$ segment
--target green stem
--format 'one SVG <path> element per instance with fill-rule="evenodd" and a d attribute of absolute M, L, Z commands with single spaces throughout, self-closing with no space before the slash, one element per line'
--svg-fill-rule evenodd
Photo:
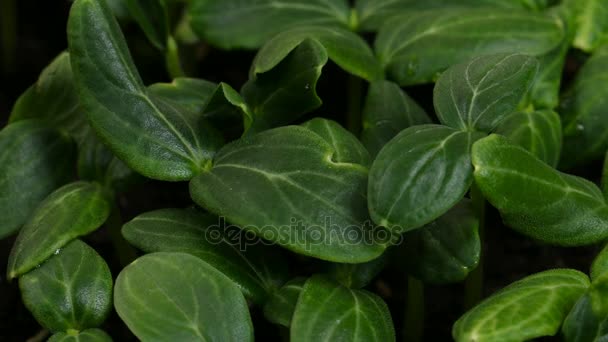
<path fill-rule="evenodd" d="M 478 186 L 474 183 L 471 189 L 471 198 L 474 211 L 476 212 L 479 220 L 479 226 L 478 231 L 481 244 L 479 262 L 475 270 L 471 272 L 465 281 L 465 286 L 464 305 L 467 310 L 473 307 L 483 299 L 483 263 L 484 257 L 483 252 L 483 248 L 485 232 L 485 210 L 486 202 Z"/>
<path fill-rule="evenodd" d="M 413 277 L 408 277 L 408 285 L 407 300 L 403 333 L 404 341 L 413 342 L 418 342 L 422 341 L 424 329 L 425 312 L 424 311 L 424 286 L 421 281 Z"/>
<path fill-rule="evenodd" d="M 363 85 L 363 80 L 355 76 L 350 74 L 348 81 L 348 99 L 347 118 L 346 122 L 347 128 L 350 132 L 357 136 L 359 136 L 362 124 L 362 107 Z"/>
<path fill-rule="evenodd" d="M 17 15 L 16 0 L 0 0 L 0 46 L 2 63 L 2 67 L 5 72 L 11 72 L 15 70 L 17 33 Z"/>
<path fill-rule="evenodd" d="M 120 263 L 123 267 L 127 265 L 137 258 L 137 253 L 135 249 L 122 237 L 121 230 L 123 223 L 122 217 L 119 206 L 114 202 L 110 216 L 106 222 L 106 226 L 109 232 L 111 240 Z"/>
<path fill-rule="evenodd" d="M 167 69 L 171 78 L 184 77 L 186 75 L 182 67 L 179 52 L 179 47 L 177 43 L 173 37 L 169 35 L 167 42 L 167 48 L 165 54 L 165 58 Z"/>

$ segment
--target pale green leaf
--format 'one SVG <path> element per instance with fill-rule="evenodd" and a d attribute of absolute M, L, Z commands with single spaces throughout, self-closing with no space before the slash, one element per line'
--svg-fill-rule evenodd
<path fill-rule="evenodd" d="M 572 4 L 570 8 L 575 14 L 575 22 L 576 32 L 573 43 L 573 46 L 587 52 L 592 52 L 599 47 L 602 42 L 607 42 L 608 36 L 608 3 L 604 0 L 572 0 L 564 2 Z"/>

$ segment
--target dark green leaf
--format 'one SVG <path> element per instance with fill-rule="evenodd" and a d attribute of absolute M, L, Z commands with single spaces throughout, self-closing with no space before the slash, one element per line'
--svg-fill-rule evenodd
<path fill-rule="evenodd" d="M 288 282 L 271 296 L 264 306 L 263 311 L 266 319 L 273 323 L 288 327 L 290 326 L 292 317 L 295 310 L 296 304 L 303 287 L 306 280 L 305 278 L 297 278 Z"/>
<path fill-rule="evenodd" d="M 115 308 L 121 318 L 135 335 L 142 341 L 233 341 L 238 342 L 253 341 L 253 329 L 246 301 L 238 287 L 228 278 L 214 268 L 198 258 L 185 253 L 167 253 L 162 252 L 144 255 L 122 270 L 117 279 L 114 295 Z"/>
<path fill-rule="evenodd" d="M 363 263 L 354 264 L 338 263 L 331 263 L 326 272 L 328 277 L 349 288 L 361 288 L 367 286 L 385 267 L 388 261 L 386 253 L 373 260 Z"/>
<path fill-rule="evenodd" d="M 48 125 L 69 133 L 80 143 L 91 133 L 84 113 L 79 104 L 78 94 L 75 84 L 70 64 L 70 58 L 68 52 L 63 52 L 52 61 L 41 73 L 37 82 L 26 90 L 17 100 L 12 110 L 9 122 L 13 123 L 21 120 L 33 118 L 45 120 Z"/>
<path fill-rule="evenodd" d="M 567 246 L 583 245 L 601 241 L 608 237 L 608 209 L 601 191 L 596 185 L 584 179 L 557 171 L 534 156 L 523 148 L 510 143 L 506 138 L 498 135 L 492 135 L 473 144 L 473 159 L 475 180 L 487 200 L 499 210 L 506 224 L 517 231 L 544 242 Z"/>
<path fill-rule="evenodd" d="M 385 248 L 384 241 L 369 240 L 375 231 L 368 221 L 365 192 L 367 181 L 368 168 L 354 159 L 359 151 L 365 151 L 361 145 L 348 145 L 357 141 L 338 125 L 326 123 L 332 135 L 320 135 L 311 129 L 297 126 L 280 127 L 247 137 L 226 146 L 217 154 L 212 170 L 198 176 L 191 181 L 190 190 L 194 201 L 212 212 L 225 217 L 228 221 L 271 241 L 299 253 L 331 261 L 352 263 L 369 261 L 380 255 Z M 333 143 L 326 139 L 332 136 L 337 140 Z M 341 150 L 349 146 L 351 150 Z"/>
<path fill-rule="evenodd" d="M 441 72 L 451 65 L 464 62 L 475 56 L 490 54 L 515 52 L 533 55 L 542 55 L 557 47 L 564 37 L 564 29 L 560 20 L 548 15 L 513 10 L 507 11 L 497 11 L 490 9 L 477 9 L 459 10 L 452 10 L 419 12 L 392 18 L 380 30 L 375 43 L 375 50 L 389 77 L 401 85 L 407 85 L 432 82 L 436 77 L 437 73 Z"/>
<path fill-rule="evenodd" d="M 209 100 L 217 87 L 215 83 L 200 79 L 183 77 L 176 78 L 170 83 L 157 83 L 153 84 L 148 87 L 149 92 L 155 96 L 164 98 L 165 100 L 173 102 L 195 113 L 201 114 L 206 104 Z"/>
<path fill-rule="evenodd" d="M 59 332 L 52 335 L 47 342 L 113 342 L 110 336 L 102 330 L 98 329 L 88 329 L 81 332 L 67 333 L 63 332 Z"/>
<path fill-rule="evenodd" d="M 72 177 L 72 170 L 75 159 L 75 148 L 73 142 L 66 136 L 37 120 L 25 120 L 20 122 L 13 123 L 0 130 L 0 238 L 3 238 L 15 232 L 28 218 L 43 199 L 55 189 L 69 181 Z"/>
<path fill-rule="evenodd" d="M 462 201 L 436 220 L 421 228 L 405 234 L 404 241 L 400 247 L 400 264 L 405 264 L 408 273 L 426 283 L 440 284 L 458 282 L 464 280 L 469 273 L 477 266 L 480 256 L 480 241 L 478 231 L 479 222 L 468 199 Z"/>
<path fill-rule="evenodd" d="M 328 58 L 334 62 L 345 71 L 369 81 L 383 79 L 383 72 L 371 49 L 365 41 L 358 35 L 345 29 L 322 26 L 305 26 L 295 28 L 277 35 L 266 43 L 259 51 L 254 62 L 252 73 L 263 73 L 278 65 L 285 57 L 306 39 L 316 40 L 325 48 Z"/>
<path fill-rule="evenodd" d="M 534 81 L 539 64 L 535 58 L 521 54 L 497 54 L 477 57 L 467 62 L 452 66 L 442 74 L 438 80 L 434 89 L 434 103 L 438 118 L 444 124 L 451 127 L 465 130 L 475 129 L 489 133 L 509 114 L 514 111 Z"/>
<path fill-rule="evenodd" d="M 219 143 L 217 133 L 197 115 L 151 94 L 144 86 L 134 65 L 119 27 L 104 1 L 96 0 L 76 0 L 71 11 L 68 26 L 68 37 L 74 74 L 80 91 L 80 100 L 96 133 L 113 152 L 131 168 L 147 177 L 164 180 L 188 180 L 209 166 L 212 156 Z"/>
<path fill-rule="evenodd" d="M 215 89 L 203 109 L 203 115 L 217 127 L 227 130 L 238 131 L 239 135 L 246 129 L 250 127 L 253 120 L 251 110 L 247 105 L 244 100 L 238 92 L 228 84 L 221 82 Z"/>
<path fill-rule="evenodd" d="M 565 3 L 570 5 L 569 9 L 574 13 L 575 21 L 576 34 L 573 42 L 573 46 L 587 52 L 592 52 L 604 42 L 608 39 L 608 3 L 603 0 L 566 0 Z"/>
<path fill-rule="evenodd" d="M 551 336 L 556 334 L 562 322 L 579 297 L 585 292 L 589 284 L 588 277 L 582 273 L 572 269 L 555 269 L 534 274 L 507 286 L 464 314 L 454 325 L 452 335 L 457 342 L 466 342 L 522 341 L 544 336 Z"/>
<path fill-rule="evenodd" d="M 606 66 L 608 62 L 608 43 L 596 51 L 592 57 L 585 63 L 578 73 L 571 88 L 566 93 L 561 103 L 559 112 L 562 116 L 564 125 L 564 146 L 561 163 L 565 167 L 570 167 L 603 157 L 608 147 L 608 121 L 605 114 L 608 109 L 608 89 L 605 85 L 608 78 L 608 70 Z"/>
<path fill-rule="evenodd" d="M 253 130 L 255 131 L 278 126 L 290 123 L 302 115 L 319 107 L 322 102 L 316 93 L 316 85 L 322 70 L 328 59 L 326 50 L 318 41 L 311 39 L 305 39 L 296 47 L 278 64 L 271 69 L 261 73 L 258 72 L 260 59 L 254 59 L 251 78 L 244 86 L 242 90 L 243 97 L 253 112 Z"/>
<path fill-rule="evenodd" d="M 56 253 L 40 266 L 25 274 L 19 278 L 19 285 L 24 303 L 41 325 L 52 331 L 82 330 L 97 327 L 103 323 L 112 308 L 112 277 L 109 269 L 104 260 L 91 247 L 79 240 L 74 240 Z"/>
<path fill-rule="evenodd" d="M 608 271 L 608 245 L 606 245 L 595 258 L 592 264 L 590 272 L 591 279 L 594 280 L 600 276 Z"/>
<path fill-rule="evenodd" d="M 376 156 L 383 146 L 400 132 L 408 127 L 418 125 L 431 123 L 431 120 L 421 107 L 393 82 L 387 81 L 377 81 L 370 84 L 363 110 L 363 130 L 361 136 L 362 141 L 364 145 L 373 156 Z"/>
<path fill-rule="evenodd" d="M 101 226 L 109 215 L 110 207 L 105 190 L 96 183 L 76 182 L 64 186 L 53 192 L 42 202 L 24 225 L 17 238 L 9 257 L 7 269 L 8 278 L 11 279 L 24 274 L 43 262 L 70 241 L 80 236 L 86 235 Z"/>
<path fill-rule="evenodd" d="M 518 111 L 507 116 L 505 120 L 500 123 L 495 132 L 505 136 L 513 143 L 518 145 L 526 149 L 538 158 L 551 166 L 555 167 L 558 163 L 561 150 L 562 138 L 562 128 L 560 118 L 556 113 L 550 110 L 542 110 L 538 111 Z"/>
<path fill-rule="evenodd" d="M 139 25 L 144 32 L 146 36 L 155 47 L 161 50 L 164 50 L 166 46 L 170 28 L 165 0 L 124 0 L 131 16 Z"/>
<path fill-rule="evenodd" d="M 236 227 L 225 227 L 217 216 L 201 213 L 195 210 L 177 209 L 163 209 L 140 215 L 124 225 L 122 231 L 124 237 L 133 245 L 146 252 L 183 252 L 197 256 L 232 280 L 243 292 L 246 296 L 259 303 L 263 302 L 269 294 L 281 285 L 286 280 L 287 266 L 282 258 L 270 246 L 261 246 L 262 242 L 253 240 L 240 233 L 240 229 Z"/>
<path fill-rule="evenodd" d="M 294 27 L 313 24 L 328 27 L 348 27 L 350 19 L 350 9 L 346 0 L 253 0 L 249 1 L 235 0 L 201 0 L 193 2 L 190 13 L 193 30 L 202 38 L 224 49 L 243 48 L 255 49 L 259 47 L 270 38 L 286 30 Z"/>
<path fill-rule="evenodd" d="M 608 323 L 605 318 L 599 318 L 592 310 L 591 300 L 589 295 L 585 294 L 578 300 L 564 321 L 562 328 L 562 332 L 564 336 L 564 341 L 569 342 L 606 342 L 608 339 Z"/>
<path fill-rule="evenodd" d="M 297 303 L 291 324 L 290 335 L 291 341 L 296 342 L 331 341 L 380 341 L 384 342 L 395 341 L 395 335 L 394 328 L 390 314 L 386 305 L 382 299 L 376 295 L 364 290 L 353 290 L 328 280 L 320 276 L 314 276 L 305 283 Z"/>
<path fill-rule="evenodd" d="M 469 131 L 459 131 L 445 126 L 435 125 L 421 125 L 408 128 L 400 133 L 381 150 L 370 169 L 368 193 L 368 205 L 371 218 L 378 224 L 399 233 L 418 228 L 441 216 L 462 199 L 472 183 L 472 168 L 470 158 L 470 149 L 473 142 L 481 137 L 481 133 Z"/>

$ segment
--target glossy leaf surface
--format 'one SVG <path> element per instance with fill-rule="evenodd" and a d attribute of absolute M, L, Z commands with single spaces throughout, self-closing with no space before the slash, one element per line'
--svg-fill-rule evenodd
<path fill-rule="evenodd" d="M 422 125 L 408 128 L 400 133 L 381 150 L 370 169 L 368 193 L 368 206 L 372 219 L 378 224 L 400 233 L 418 228 L 430 222 L 446 212 L 463 198 L 470 186 L 473 178 L 470 151 L 472 143 L 481 137 L 481 133 L 460 131 L 445 126 L 435 125 Z"/>
<path fill-rule="evenodd" d="M 402 85 L 425 83 L 433 81 L 438 73 L 457 63 L 461 63 L 480 55 L 515 52 L 532 55 L 541 55 L 550 51 L 562 41 L 564 32 L 561 22 L 553 17 L 546 15 L 514 10 L 508 11 L 497 11 L 489 9 L 460 10 L 429 11 L 398 16 L 388 20 L 378 34 L 375 44 L 375 50 L 389 78 Z"/>
<path fill-rule="evenodd" d="M 560 118 L 555 112 L 548 110 L 542 110 L 540 111 L 520 111 L 510 114 L 500 123 L 495 132 L 505 136 L 513 143 L 518 145 L 526 149 L 538 158 L 551 166 L 555 167 L 559 160 L 561 150 L 562 138 L 562 128 Z"/>
<path fill-rule="evenodd" d="M 328 27 L 348 27 L 350 11 L 347 1 L 343 0 L 275 0 L 204 0 L 194 2 L 190 12 L 193 30 L 201 37 L 215 45 L 225 49 L 242 48 L 254 49 L 260 46 L 270 38 L 293 27 L 313 24 Z"/>
<path fill-rule="evenodd" d="M 198 258 L 188 254 L 159 252 L 142 256 L 121 271 L 117 279 L 114 295 L 115 308 L 121 318 L 140 340 L 184 341 L 189 340 L 222 341 L 253 341 L 253 329 L 246 301 L 237 285 L 217 270 Z"/>
<path fill-rule="evenodd" d="M 63 332 L 58 332 L 54 334 L 49 338 L 47 342 L 113 342 L 110 336 L 102 330 L 98 329 L 88 329 L 83 331 L 76 334 L 71 334 Z"/>
<path fill-rule="evenodd" d="M 253 127 L 254 131 L 266 128 L 270 128 L 290 123 L 302 115 L 319 107 L 322 102 L 316 92 L 316 85 L 323 67 L 327 62 L 328 58 L 326 50 L 317 40 L 305 39 L 278 64 L 269 70 L 259 71 L 267 68 L 263 59 L 257 58 L 253 62 L 251 79 L 243 86 L 242 93 L 244 99 L 253 112 Z"/>
<path fill-rule="evenodd" d="M 404 264 L 409 274 L 426 283 L 440 284 L 458 282 L 464 280 L 469 273 L 476 268 L 479 261 L 481 247 L 478 231 L 479 222 L 469 200 L 463 200 L 436 220 L 421 228 L 405 234 L 403 243 L 400 247 L 400 264 Z"/>
<path fill-rule="evenodd" d="M 363 110 L 363 129 L 361 135 L 361 139 L 364 145 L 373 156 L 376 156 L 383 146 L 401 131 L 411 126 L 431 123 L 431 120 L 421 107 L 393 82 L 387 81 L 378 81 L 370 83 Z"/>
<path fill-rule="evenodd" d="M 213 169 L 191 180 L 190 191 L 195 202 L 212 212 L 225 217 L 228 221 L 265 239 L 302 254 L 337 262 L 364 262 L 379 256 L 384 249 L 384 243 L 364 241 L 373 231 L 373 226 L 364 223 L 368 220 L 365 191 L 367 182 L 368 167 L 359 163 L 367 151 L 344 129 L 338 125 L 322 119 L 317 119 L 325 124 L 329 133 L 320 135 L 310 128 L 295 126 L 280 127 L 247 137 L 225 146 L 215 157 Z"/>
<path fill-rule="evenodd" d="M 573 42 L 573 46 L 587 52 L 592 52 L 602 43 L 608 39 L 608 2 L 600 0 L 575 0 L 569 2 L 573 4 L 573 9 L 575 13 L 576 34 Z"/>
<path fill-rule="evenodd" d="M 52 331 L 66 331 L 70 329 L 79 331 L 89 328 L 94 328 L 102 324 L 112 308 L 112 276 L 108 267 L 103 259 L 91 247 L 79 240 L 74 240 L 67 245 L 40 266 L 25 274 L 19 278 L 19 285 L 24 303 L 41 325 Z"/>
<path fill-rule="evenodd" d="M 4 238 L 18 230 L 25 222 L 43 199 L 54 190 L 69 181 L 73 175 L 72 169 L 75 161 L 75 147 L 70 138 L 49 127 L 43 122 L 35 120 L 25 120 L 8 125 L 0 131 L 0 238 Z"/>
<path fill-rule="evenodd" d="M 23 227 L 19 234 L 11 251 L 8 262 L 7 271 L 9 279 L 22 275 L 43 262 L 70 241 L 80 236 L 86 235 L 101 226 L 109 215 L 110 207 L 105 190 L 99 184 L 83 182 L 76 182 L 64 186 L 53 192 L 43 201 Z"/>
<path fill-rule="evenodd" d="M 440 76 L 434 89 L 434 104 L 439 120 L 445 125 L 459 129 L 475 129 L 489 133 L 509 114 L 514 111 L 534 81 L 538 67 L 537 59 L 529 56 L 520 54 L 500 54 L 476 57 L 470 61 L 452 66 Z"/>
<path fill-rule="evenodd" d="M 383 79 L 383 71 L 370 47 L 361 37 L 354 33 L 345 29 L 322 26 L 305 26 L 295 28 L 277 35 L 268 41 L 259 51 L 254 62 L 255 69 L 251 70 L 255 73 L 261 73 L 271 69 L 281 61 L 304 40 L 311 39 L 318 41 L 326 50 L 327 57 L 347 72 L 369 81 Z"/>
<path fill-rule="evenodd" d="M 139 215 L 124 225 L 122 231 L 124 238 L 133 245 L 146 252 L 184 252 L 198 257 L 231 279 L 243 292 L 248 297 L 259 303 L 264 301 L 269 294 L 281 285 L 286 280 L 287 266 L 280 255 L 269 246 L 263 246 L 261 241 L 257 241 L 246 238 L 239 228 L 222 224 L 219 218 L 213 215 L 203 214 L 196 210 L 180 209 L 162 209 Z"/>
<path fill-rule="evenodd" d="M 365 290 L 353 290 L 328 280 L 320 276 L 314 276 L 306 282 L 298 300 L 293 317 L 290 332 L 290 339 L 294 342 L 308 342 L 324 340 L 333 341 L 395 341 L 395 334 L 390 313 L 384 301 L 376 295 Z"/>
<path fill-rule="evenodd" d="M 538 337 L 555 335 L 569 311 L 578 299 L 586 290 L 589 284 L 587 276 L 580 272 L 569 269 L 556 269 L 535 274 L 518 281 L 502 289 L 460 317 L 454 325 L 452 332 L 454 338 L 457 342 L 466 341 L 484 342 L 489 341 L 523 341 Z"/>
<path fill-rule="evenodd" d="M 533 238 L 549 243 L 567 246 L 583 245 L 601 241 L 608 237 L 608 209 L 601 191 L 596 185 L 584 179 L 560 172 L 539 160 L 533 155 L 521 147 L 508 142 L 506 138 L 496 135 L 492 135 L 473 144 L 473 159 L 475 180 L 487 200 L 499 210 L 507 226 Z"/>
<path fill-rule="evenodd" d="M 586 293 L 578 300 L 564 321 L 562 328 L 562 332 L 564 336 L 564 341 L 569 342 L 605 342 L 608 338 L 608 322 L 606 319 L 608 317 L 600 318 L 593 310 L 590 296 Z"/>
<path fill-rule="evenodd" d="M 68 25 L 68 35 L 73 69 L 80 92 L 80 100 L 96 133 L 110 148 L 117 156 L 133 169 L 145 176 L 156 179 L 173 181 L 188 180 L 208 166 L 215 150 L 220 142 L 216 132 L 199 116 L 160 98 L 154 96 L 145 88 L 129 53 L 126 43 L 118 25 L 104 1 L 96 0 L 77 0 L 72 7 Z"/>
<path fill-rule="evenodd" d="M 564 140 L 563 157 L 561 161 L 562 166 L 567 168 L 594 160 L 602 158 L 608 147 L 608 121 L 605 117 L 605 113 L 608 108 L 608 89 L 604 86 L 608 78 L 608 70 L 605 66 L 608 61 L 608 43 L 595 52 L 585 63 L 578 73 L 571 87 L 563 97 L 559 111 L 562 116 L 564 125 Z"/>
<path fill-rule="evenodd" d="M 264 306 L 263 311 L 266 319 L 273 323 L 288 327 L 290 326 L 293 314 L 294 313 L 296 304 L 303 287 L 306 280 L 305 278 L 297 278 L 288 282 L 271 296 Z"/>

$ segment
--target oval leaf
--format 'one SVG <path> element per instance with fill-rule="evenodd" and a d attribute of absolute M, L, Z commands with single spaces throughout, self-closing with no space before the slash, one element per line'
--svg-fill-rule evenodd
<path fill-rule="evenodd" d="M 239 0 L 204 0 L 193 2 L 190 12 L 192 27 L 200 37 L 224 49 L 243 48 L 255 49 L 277 34 L 293 27 L 313 24 L 327 27 L 336 26 L 349 26 L 350 9 L 346 0 L 257 0 L 244 2 Z"/>
<path fill-rule="evenodd" d="M 534 81 L 538 66 L 537 60 L 530 56 L 519 54 L 501 54 L 476 57 L 468 62 L 452 66 L 440 76 L 434 89 L 434 104 L 439 120 L 444 124 L 451 127 L 461 129 L 475 129 L 489 133 L 503 120 L 506 115 L 514 111 Z"/>
<path fill-rule="evenodd" d="M 506 224 L 517 231 L 544 242 L 567 246 L 584 245 L 604 240 L 608 235 L 608 209 L 601 191 L 596 185 L 584 179 L 559 172 L 541 161 L 521 147 L 511 144 L 506 138 L 496 135 L 492 135 L 473 144 L 473 159 L 475 180 L 486 199 L 499 210 Z"/>
<path fill-rule="evenodd" d="M 571 10 L 575 13 L 575 18 L 576 34 L 573 42 L 573 46 L 587 52 L 593 52 L 601 43 L 605 42 L 608 37 L 608 2 L 601 0 L 572 0 L 565 2 L 573 5 Z"/>
<path fill-rule="evenodd" d="M 47 342 L 113 342 L 110 336 L 102 330 L 98 329 L 88 329 L 81 332 L 74 333 L 70 332 L 71 333 L 59 332 L 54 334 L 49 338 Z"/>
<path fill-rule="evenodd" d="M 453 10 L 414 12 L 388 20 L 379 32 L 375 44 L 375 51 L 389 77 L 401 85 L 407 85 L 432 82 L 435 78 L 436 74 L 446 69 L 451 65 L 464 62 L 472 57 L 489 54 L 517 52 L 536 56 L 549 52 L 561 42 L 564 36 L 564 31 L 561 21 L 548 15 L 513 10 L 507 11 L 498 11 L 490 9 L 471 9 L 463 10 L 451 9 Z M 437 45 L 438 40 L 441 44 Z"/>
<path fill-rule="evenodd" d="M 288 282 L 271 296 L 264 306 L 263 311 L 266 319 L 273 323 L 288 327 L 290 326 L 293 314 L 294 313 L 296 304 L 303 287 L 306 280 L 305 278 L 297 278 Z"/>
<path fill-rule="evenodd" d="M 112 276 L 108 267 L 105 262 L 91 247 L 79 240 L 74 240 L 67 245 L 37 268 L 25 274 L 19 278 L 19 285 L 24 303 L 41 325 L 52 331 L 82 330 L 99 326 L 104 322 L 112 307 Z"/>
<path fill-rule="evenodd" d="M 69 137 L 49 127 L 43 122 L 35 120 L 26 120 L 5 126 L 0 132 L 0 239 L 12 234 L 21 227 L 44 198 L 55 189 L 69 181 L 73 175 L 72 169 L 75 161 L 75 146 Z"/>
<path fill-rule="evenodd" d="M 395 341 L 395 335 L 393 323 L 388 308 L 382 299 L 376 295 L 365 290 L 353 290 L 328 280 L 320 276 L 314 276 L 306 282 L 297 302 L 290 330 L 290 339 L 294 342 L 331 341 Z"/>
<path fill-rule="evenodd" d="M 39 206 L 23 227 L 18 236 L 9 257 L 7 271 L 9 279 L 22 275 L 43 262 L 70 241 L 80 236 L 86 235 L 101 226 L 109 215 L 110 207 L 105 190 L 96 183 L 76 182 L 64 186 L 49 195 Z"/>
<path fill-rule="evenodd" d="M 586 290 L 589 285 L 588 277 L 582 273 L 572 269 L 556 269 L 535 274 L 518 281 L 502 289 L 460 317 L 453 327 L 452 334 L 456 342 L 473 341 L 479 342 L 492 341 L 522 341 L 544 336 L 551 336 L 556 334 L 562 322 L 576 301 Z"/>
<path fill-rule="evenodd" d="M 399 233 L 418 228 L 430 222 L 446 212 L 463 198 L 472 183 L 472 168 L 470 160 L 470 148 L 473 142 L 481 137 L 481 133 L 460 131 L 440 125 L 422 125 L 408 128 L 395 137 L 381 150 L 370 169 L 368 193 L 368 206 L 372 219 L 378 224 Z"/>
<path fill-rule="evenodd" d="M 407 269 L 408 273 L 425 283 L 442 284 L 462 281 L 478 265 L 481 247 L 478 231 L 479 221 L 474 212 L 470 200 L 463 200 L 436 220 L 421 228 L 405 234 L 404 241 L 400 247 L 400 256 Z"/>
<path fill-rule="evenodd" d="M 373 227 L 367 223 L 365 188 L 366 188 L 368 167 L 351 160 L 360 151 L 366 152 L 361 145 L 350 145 L 353 151 L 346 154 L 335 146 L 347 147 L 357 139 L 346 139 L 350 134 L 338 125 L 332 124 L 333 137 L 338 141 L 334 144 L 311 129 L 295 126 L 280 127 L 247 137 L 226 146 L 216 155 L 213 168 L 192 180 L 190 184 L 191 195 L 195 202 L 232 223 L 295 252 L 331 261 L 355 263 L 368 261 L 380 255 L 384 249 L 384 243 L 367 239 L 374 233 Z"/>
<path fill-rule="evenodd" d="M 578 73 L 571 88 L 567 91 L 560 105 L 559 111 L 562 115 L 564 126 L 564 144 L 561 163 L 563 167 L 567 168 L 598 159 L 602 158 L 608 148 L 608 122 L 605 115 L 608 108 L 608 89 L 605 85 L 608 78 L 608 68 L 604 67 L 608 64 L 608 43 L 597 50 L 592 57 L 588 59 Z"/>
<path fill-rule="evenodd" d="M 145 254 L 121 271 L 116 281 L 114 299 L 116 311 L 132 332 L 141 340 L 188 341 L 200 340 L 207 341 L 253 341 L 253 329 L 246 301 L 239 289 L 234 283 L 220 272 L 198 258 L 185 253 L 162 253 Z"/>
<path fill-rule="evenodd" d="M 370 84 L 363 110 L 363 129 L 361 135 L 361 139 L 364 145 L 373 156 L 376 156 L 383 146 L 400 132 L 408 127 L 418 125 L 431 123 L 431 120 L 422 108 L 402 90 L 395 83 L 388 81 L 377 81 Z"/>
<path fill-rule="evenodd" d="M 569 342 L 604 342 L 608 337 L 608 317 L 600 317 L 593 311 L 589 294 L 585 294 L 578 300 L 563 322 L 562 331 L 564 337 L 564 341 Z"/>
<path fill-rule="evenodd" d="M 179 209 L 164 209 L 141 214 L 123 226 L 122 233 L 126 240 L 145 252 L 182 252 L 197 256 L 232 280 L 243 292 L 247 296 L 260 304 L 272 292 L 286 280 L 287 266 L 281 256 L 268 246 L 261 246 L 262 242 L 248 239 L 241 233 L 239 228 L 231 226 L 225 227 L 217 216 L 203 214 L 195 210 Z M 267 262 L 273 260 L 272 264 Z"/>
<path fill-rule="evenodd" d="M 74 74 L 80 93 L 80 100 L 96 133 L 120 159 L 136 171 L 147 177 L 168 181 L 188 180 L 208 166 L 213 154 L 219 143 L 219 135 L 197 115 L 151 94 L 144 86 L 130 55 L 125 40 L 115 19 L 104 1 L 96 0 L 77 0 L 72 7 L 68 25 L 68 37 Z"/>
<path fill-rule="evenodd" d="M 510 114 L 500 124 L 496 129 L 495 133 L 506 136 L 511 142 L 524 148 L 530 152 L 538 158 L 551 166 L 555 167 L 558 163 L 561 150 L 562 138 L 562 128 L 560 119 L 556 112 L 548 110 L 543 110 L 539 111 L 521 111 Z"/>

